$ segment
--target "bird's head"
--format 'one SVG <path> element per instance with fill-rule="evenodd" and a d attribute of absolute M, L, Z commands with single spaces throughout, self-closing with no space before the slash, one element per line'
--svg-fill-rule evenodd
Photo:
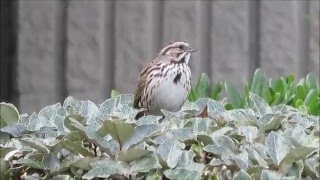
<path fill-rule="evenodd" d="M 190 45 L 188 43 L 181 41 L 178 41 L 170 43 L 160 51 L 159 55 L 169 56 L 172 60 L 173 62 L 178 63 L 188 63 L 190 59 L 191 53 L 196 51 L 198 50 L 192 50 Z"/>

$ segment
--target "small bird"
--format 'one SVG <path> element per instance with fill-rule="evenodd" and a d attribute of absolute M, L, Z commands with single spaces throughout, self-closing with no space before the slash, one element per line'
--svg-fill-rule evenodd
<path fill-rule="evenodd" d="M 139 77 L 137 91 L 136 89 L 134 100 L 134 108 L 143 108 L 147 109 L 147 113 L 155 115 L 161 115 L 161 109 L 164 109 L 173 112 L 179 111 L 186 100 L 191 88 L 191 72 L 188 63 L 193 52 L 198 50 L 192 50 L 190 45 L 187 42 L 179 41 L 170 43 L 166 46 L 160 51 L 158 56 L 145 67 L 141 72 Z M 135 118 L 138 119 L 141 115 Z"/>

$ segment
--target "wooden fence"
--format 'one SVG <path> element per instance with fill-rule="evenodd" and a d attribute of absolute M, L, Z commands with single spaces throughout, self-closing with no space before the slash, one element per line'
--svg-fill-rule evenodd
<path fill-rule="evenodd" d="M 13 26 L 16 33 L 16 51 L 12 70 L 15 82 L 11 87 L 13 102 L 18 105 L 22 112 L 38 111 L 41 107 L 61 101 L 68 95 L 72 95 L 80 99 L 87 99 L 100 103 L 109 97 L 112 88 L 124 93 L 133 93 L 136 85 L 138 75 L 143 66 L 155 57 L 162 46 L 173 40 L 183 40 L 188 42 L 195 48 L 199 50 L 192 58 L 190 63 L 194 83 L 202 72 L 207 73 L 213 83 L 223 80 L 230 80 L 240 87 L 244 79 L 248 79 L 257 67 L 261 67 L 269 77 L 275 77 L 293 73 L 300 78 L 310 72 L 319 73 L 319 0 L 285 0 L 281 1 L 269 0 L 255 1 L 249 0 L 181 1 L 121 0 L 117 1 L 105 0 L 21 0 L 16 2 L 13 9 L 16 13 L 15 17 L 17 24 Z"/>

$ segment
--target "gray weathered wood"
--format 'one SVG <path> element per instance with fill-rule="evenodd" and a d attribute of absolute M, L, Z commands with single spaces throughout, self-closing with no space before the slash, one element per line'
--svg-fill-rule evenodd
<path fill-rule="evenodd" d="M 18 6 L 19 11 L 18 16 L 18 26 L 19 30 L 18 37 L 18 48 L 17 53 L 18 65 L 17 69 L 18 75 L 17 79 L 20 105 L 20 113 L 38 111 L 46 105 L 56 103 L 58 98 L 58 82 L 56 73 L 60 73 L 57 66 L 58 62 L 57 58 L 58 54 L 57 40 L 58 33 L 57 33 L 59 17 L 58 11 L 59 5 L 59 1 L 39 1 L 36 0 L 32 1 L 19 1 Z"/>
<path fill-rule="evenodd" d="M 151 61 L 155 56 L 153 48 L 153 23 L 153 16 L 152 7 L 154 2 L 150 1 L 116 1 L 116 10 L 115 21 L 116 25 L 115 32 L 115 79 L 114 88 L 121 92 L 126 93 L 134 93 L 139 74 L 145 64 Z"/>
<path fill-rule="evenodd" d="M 164 20 L 163 29 L 163 36 L 162 47 L 173 41 L 185 41 L 189 43 L 193 48 L 198 50 L 198 52 L 194 53 L 190 62 L 189 61 L 192 73 L 192 80 L 194 83 L 203 71 L 203 69 L 206 65 L 206 63 L 202 62 L 203 58 L 205 60 L 201 54 L 205 53 L 200 41 L 202 26 L 201 16 L 201 12 L 200 1 L 186 1 L 182 3 L 179 1 L 165 1 L 163 15 Z"/>
<path fill-rule="evenodd" d="M 294 73 L 298 74 L 299 70 L 298 42 L 298 27 L 296 15 L 297 11 L 295 9 L 296 1 L 289 1 L 283 0 L 281 1 L 261 1 L 261 65 L 268 77 L 275 77 L 284 76 L 290 73 Z"/>
<path fill-rule="evenodd" d="M 241 87 L 245 78 L 247 78 L 249 73 L 249 38 L 248 40 L 249 24 L 248 26 L 249 20 L 248 1 L 213 1 L 212 5 L 213 7 L 212 21 L 211 24 L 212 33 L 210 38 L 212 46 L 211 55 L 211 75 L 210 79 L 215 82 L 225 80 L 229 80 L 233 82 L 237 87 Z"/>
<path fill-rule="evenodd" d="M 105 15 L 104 17 L 105 10 L 104 1 L 85 1 L 71 0 L 69 2 L 67 22 L 67 67 L 66 71 L 67 81 L 67 89 L 69 94 L 81 99 L 89 99 L 97 102 L 101 102 L 108 96 L 103 94 L 105 91 L 103 85 L 105 84 L 104 81 L 109 80 L 105 76 L 105 40 Z"/>
<path fill-rule="evenodd" d="M 319 21 L 320 17 L 319 12 L 320 12 L 319 3 L 320 5 L 319 1 L 310 1 L 309 7 L 310 9 L 310 13 L 308 18 L 307 19 L 310 23 L 310 36 L 309 43 L 310 63 L 308 69 L 309 72 L 313 72 L 318 75 L 318 78 L 320 76 L 319 71 L 320 73 L 319 66 L 320 66 L 319 61 L 320 57 L 319 56 L 320 42 L 320 38 L 319 34 L 320 30 L 319 31 L 320 26 Z"/>

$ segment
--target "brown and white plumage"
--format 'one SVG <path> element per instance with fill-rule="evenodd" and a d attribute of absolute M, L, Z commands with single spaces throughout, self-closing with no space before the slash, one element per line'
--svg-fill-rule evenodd
<path fill-rule="evenodd" d="M 139 78 L 138 86 L 135 94 L 134 101 L 134 108 L 146 108 L 152 114 L 161 114 L 161 109 L 165 109 L 174 112 L 180 110 L 180 109 L 186 100 L 189 92 L 191 88 L 191 72 L 188 63 L 190 59 L 191 54 L 195 50 L 191 50 L 191 46 L 185 42 L 178 41 L 171 43 L 162 49 L 157 57 L 144 68 L 141 72 Z"/>

